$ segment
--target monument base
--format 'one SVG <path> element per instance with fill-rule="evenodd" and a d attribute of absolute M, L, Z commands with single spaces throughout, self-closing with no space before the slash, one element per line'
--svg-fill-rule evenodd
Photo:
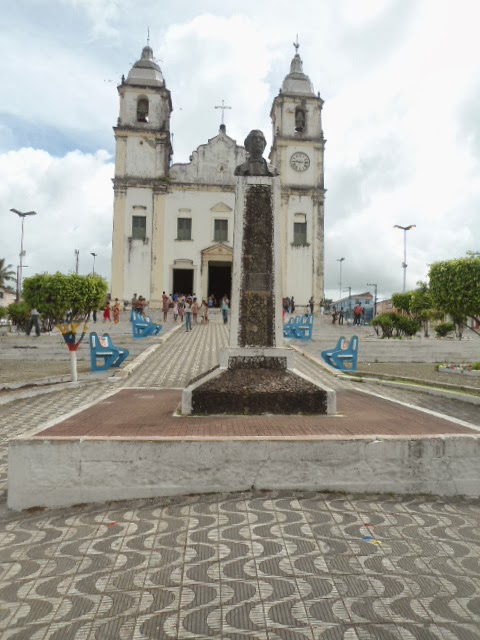
<path fill-rule="evenodd" d="M 258 349 L 251 348 L 231 349 L 222 350 L 220 367 L 192 382 L 182 393 L 182 414 L 187 415 L 213 415 L 218 414 L 241 415 L 262 415 L 266 414 L 283 415 L 303 414 L 308 415 L 334 415 L 336 411 L 336 396 L 334 391 L 320 385 L 292 368 L 294 355 L 292 350 L 276 348 Z"/>

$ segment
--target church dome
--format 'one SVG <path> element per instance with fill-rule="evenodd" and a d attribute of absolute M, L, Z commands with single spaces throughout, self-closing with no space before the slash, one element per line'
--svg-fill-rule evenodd
<path fill-rule="evenodd" d="M 149 46 L 145 46 L 142 51 L 141 58 L 134 64 L 127 77 L 126 83 L 133 85 L 143 85 L 164 86 L 165 84 L 163 76 L 160 67 L 155 61 L 153 55 L 153 49 Z"/>
<path fill-rule="evenodd" d="M 297 52 L 292 60 L 289 74 L 285 78 L 282 85 L 282 93 L 287 94 L 293 94 L 313 96 L 315 95 L 312 83 L 307 75 L 303 73 L 303 64 L 299 54 Z"/>

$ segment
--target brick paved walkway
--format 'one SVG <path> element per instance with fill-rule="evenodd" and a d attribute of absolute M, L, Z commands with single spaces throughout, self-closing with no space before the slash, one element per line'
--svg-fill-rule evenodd
<path fill-rule="evenodd" d="M 284 492 L 264 492 L 136 501 L 16 514 L 6 510 L 4 497 L 0 505 L 0 638 L 11 640 L 113 640 L 183 638 L 370 640 L 476 640 L 480 639 L 480 500 Z M 198 328 L 190 334 L 177 333 L 126 380 L 66 389 L 4 404 L 0 413 L 0 477 L 5 488 L 7 440 L 117 389 L 180 388 L 192 377 L 216 364 L 219 349 L 227 341 L 224 327 L 216 324 Z M 386 392 L 407 403 L 423 403 L 429 409 L 480 425 L 478 407 L 455 400 L 425 396 L 417 392 L 393 389 Z M 298 367 L 309 375 L 324 376 L 337 391 L 355 392 L 355 383 L 331 378 L 313 362 L 300 358 Z"/>

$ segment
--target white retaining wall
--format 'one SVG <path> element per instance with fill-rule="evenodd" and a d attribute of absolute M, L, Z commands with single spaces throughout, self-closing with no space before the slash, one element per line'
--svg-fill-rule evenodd
<path fill-rule="evenodd" d="M 9 448 L 8 506 L 18 510 L 37 506 L 60 507 L 83 503 L 196 493 L 237 491 L 250 489 L 329 490 L 407 494 L 420 494 L 480 496 L 480 436 L 458 435 L 426 438 L 407 438 L 385 437 L 288 440 L 282 439 L 174 441 L 130 440 L 45 440 L 21 438 L 11 442 Z"/>

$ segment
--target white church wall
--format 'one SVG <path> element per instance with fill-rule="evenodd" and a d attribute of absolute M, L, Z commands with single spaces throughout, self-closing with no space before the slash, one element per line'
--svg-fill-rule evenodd
<path fill-rule="evenodd" d="M 313 227 L 313 206 L 311 198 L 306 196 L 291 196 L 287 212 L 287 261 L 285 291 L 286 295 L 295 297 L 297 305 L 306 305 L 312 293 L 312 263 L 313 239 L 312 235 Z M 307 245 L 295 245 L 294 240 L 294 222 L 306 222 L 307 228 Z"/>
<path fill-rule="evenodd" d="M 172 186 L 172 192 L 167 196 L 166 215 L 164 265 L 164 273 L 169 274 L 169 281 L 167 287 L 171 293 L 173 273 L 173 268 L 184 268 L 189 260 L 193 261 L 189 268 L 195 269 L 194 288 L 198 296 L 207 295 L 207 291 L 202 291 L 202 251 L 218 242 L 214 238 L 214 219 L 228 219 L 228 241 L 223 244 L 233 245 L 234 193 L 219 191 L 200 191 L 191 189 L 181 190 Z M 177 222 L 178 218 L 192 218 L 192 231 L 191 240 L 177 240 Z M 222 211 L 212 211 L 213 207 Z"/>
<path fill-rule="evenodd" d="M 145 138 L 140 138 L 137 136 L 128 136 L 127 141 L 126 166 L 126 174 L 144 178 L 153 178 L 155 175 L 155 169 L 156 165 L 155 158 L 155 144 L 153 139 Z"/>
<path fill-rule="evenodd" d="M 126 299 L 132 297 L 134 293 L 148 298 L 151 287 L 151 275 L 150 271 L 151 257 L 152 229 L 152 189 L 130 188 L 127 193 L 126 202 L 126 227 L 124 275 L 124 294 Z M 132 227 L 133 216 L 146 216 L 146 239 L 134 239 Z"/>

